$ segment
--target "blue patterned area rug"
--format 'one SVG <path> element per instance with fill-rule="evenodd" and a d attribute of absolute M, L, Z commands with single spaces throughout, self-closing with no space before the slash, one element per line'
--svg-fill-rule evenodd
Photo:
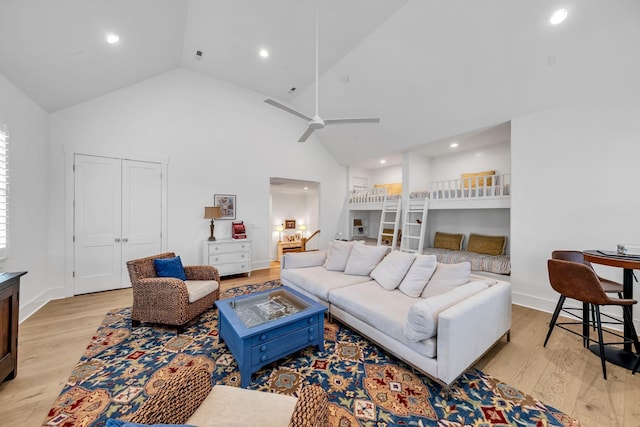
<path fill-rule="evenodd" d="M 295 396 L 304 384 L 320 384 L 329 394 L 330 426 L 355 426 L 385 427 L 390 426 L 436 426 L 443 427 L 466 426 L 484 427 L 497 426 L 579 426 L 578 422 L 565 414 L 475 369 L 468 370 L 453 386 L 448 400 L 436 384 L 341 324 L 325 323 L 325 348 L 322 353 L 313 348 L 303 350 L 264 368 L 255 374 L 249 388 Z M 240 386 L 240 377 L 235 360 L 224 344 L 217 342 L 217 310 L 213 309 L 204 314 L 181 335 L 176 335 L 175 330 L 154 326 L 131 328 L 130 308 L 109 311 L 43 423 L 44 426 L 69 427 L 73 426 L 102 427 L 108 418 L 119 417 L 132 413 L 180 367 L 195 364 L 204 366 L 211 372 L 214 383 Z M 257 285 L 242 286 L 223 293 L 224 298 L 280 286 L 279 280 Z"/>

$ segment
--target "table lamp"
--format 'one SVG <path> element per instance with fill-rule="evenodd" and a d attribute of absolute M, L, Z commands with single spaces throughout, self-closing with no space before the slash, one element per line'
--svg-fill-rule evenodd
<path fill-rule="evenodd" d="M 205 207 L 204 218 L 207 219 L 211 219 L 210 228 L 210 234 L 209 241 L 215 241 L 214 230 L 214 219 L 218 219 L 222 217 L 222 212 L 220 206 L 214 206 L 212 207 Z"/>

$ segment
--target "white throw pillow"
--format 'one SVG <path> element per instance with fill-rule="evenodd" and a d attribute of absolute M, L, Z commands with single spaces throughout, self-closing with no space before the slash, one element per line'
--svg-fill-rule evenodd
<path fill-rule="evenodd" d="M 396 289 L 408 271 L 415 259 L 416 254 L 403 252 L 394 250 L 383 258 L 381 262 L 374 268 L 370 275 L 373 279 L 385 289 L 390 290 Z"/>
<path fill-rule="evenodd" d="M 401 291 L 407 295 L 413 297 L 419 297 L 434 272 L 437 263 L 437 259 L 435 255 L 424 255 L 420 254 L 416 256 L 414 261 L 406 275 L 402 280 L 398 288 Z"/>
<path fill-rule="evenodd" d="M 355 243 L 354 241 L 339 241 L 330 241 L 329 244 L 325 266 L 326 269 L 330 271 L 344 271 L 352 249 Z"/>
<path fill-rule="evenodd" d="M 470 281 L 471 270 L 471 266 L 469 262 L 461 262 L 463 263 L 451 264 L 437 263 L 436 269 L 431 278 L 422 292 L 422 297 L 426 298 L 442 294 L 458 286 L 466 283 Z"/>
<path fill-rule="evenodd" d="M 353 275 L 368 276 L 372 271 L 389 251 L 389 247 L 383 246 L 359 245 L 354 245 L 352 249 L 344 271 L 345 274 Z"/>
<path fill-rule="evenodd" d="M 481 281 L 471 282 L 463 286 L 460 286 L 440 295 L 435 296 L 424 299 L 420 299 L 410 307 L 405 324 L 404 329 L 405 336 L 410 340 L 415 342 L 431 338 L 437 334 L 438 321 L 438 317 L 441 312 L 463 300 L 488 288 L 487 284 Z"/>

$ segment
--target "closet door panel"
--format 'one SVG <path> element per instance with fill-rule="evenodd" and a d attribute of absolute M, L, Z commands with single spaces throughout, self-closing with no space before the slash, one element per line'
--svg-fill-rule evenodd
<path fill-rule="evenodd" d="M 114 283 L 120 283 L 122 270 L 121 261 L 121 161 L 117 159 L 79 155 L 75 155 L 74 208 L 74 294 L 80 294 L 105 290 L 114 288 Z"/>
<path fill-rule="evenodd" d="M 161 164 L 144 162 L 125 160 L 122 167 L 122 250 L 123 262 L 132 259 L 144 257 L 160 253 L 162 240 L 161 232 L 162 228 L 162 185 Z M 122 285 L 131 286 L 126 265 L 123 270 Z"/>

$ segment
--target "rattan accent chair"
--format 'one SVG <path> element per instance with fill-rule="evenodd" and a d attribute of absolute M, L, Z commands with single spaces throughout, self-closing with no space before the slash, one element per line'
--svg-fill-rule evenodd
<path fill-rule="evenodd" d="M 184 266 L 187 281 L 195 281 L 204 280 L 217 282 L 216 286 L 214 291 L 192 302 L 189 302 L 188 284 L 178 278 L 157 277 L 153 259 L 162 258 L 174 258 L 176 253 L 168 252 L 148 257 L 126 261 L 133 292 L 133 303 L 131 315 L 132 326 L 139 326 L 141 322 L 154 323 L 177 326 L 179 334 L 187 323 L 211 307 L 219 297 L 219 286 L 220 278 L 217 268 L 210 266 Z"/>

